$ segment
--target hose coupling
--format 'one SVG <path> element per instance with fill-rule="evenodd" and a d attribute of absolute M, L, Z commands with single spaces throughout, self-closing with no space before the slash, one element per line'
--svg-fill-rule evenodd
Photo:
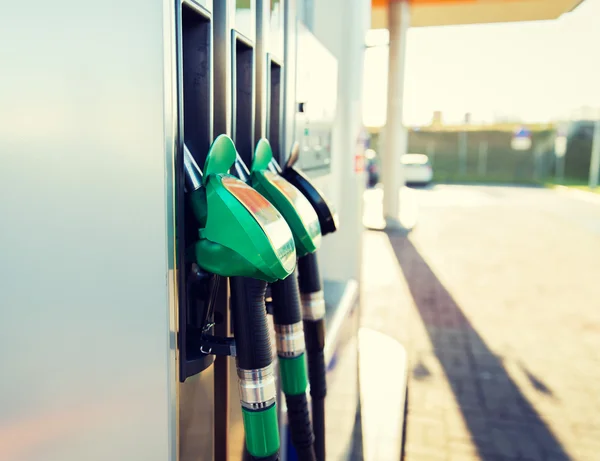
<path fill-rule="evenodd" d="M 301 297 L 303 314 L 303 320 L 312 320 L 314 321 L 323 319 L 325 315 L 325 304 L 324 295 L 322 290 L 310 293 L 301 293 Z"/>
<path fill-rule="evenodd" d="M 272 364 L 260 369 L 248 370 L 239 368 L 237 369 L 240 398 L 242 406 L 251 410 L 259 410 L 270 406 L 276 401 L 276 391 L 275 380 Z"/>
<path fill-rule="evenodd" d="M 292 358 L 302 355 L 305 351 L 305 343 L 303 327 L 303 323 L 301 320 L 300 322 L 288 325 L 275 325 L 276 337 L 276 342 L 277 352 L 279 356 Z"/>

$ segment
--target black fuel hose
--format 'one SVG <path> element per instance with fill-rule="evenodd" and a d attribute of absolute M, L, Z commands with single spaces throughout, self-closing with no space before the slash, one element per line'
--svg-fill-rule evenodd
<path fill-rule="evenodd" d="M 234 337 L 236 342 L 236 361 L 243 418 L 246 435 L 246 447 L 254 461 L 277 461 L 279 457 L 279 438 L 277 422 L 276 395 L 275 380 L 273 372 L 271 343 L 266 316 L 265 297 L 267 282 L 243 277 L 230 277 L 231 295 L 231 307 Z"/>
<path fill-rule="evenodd" d="M 273 316 L 276 331 L 277 347 L 282 388 L 286 401 L 288 421 L 292 443 L 301 461 L 317 461 L 314 446 L 315 438 L 310 418 L 306 392 L 308 384 L 306 363 L 305 344 L 300 296 L 296 272 L 285 279 L 272 283 L 271 288 Z"/>
<path fill-rule="evenodd" d="M 322 285 L 316 252 L 302 257 L 298 260 L 299 286 L 303 307 L 303 320 L 312 408 L 312 417 L 315 440 L 314 444 L 317 461 L 324 461 L 326 449 L 325 430 L 325 400 L 327 392 L 326 379 L 326 368 L 324 352 L 325 338 L 325 306 Z"/>

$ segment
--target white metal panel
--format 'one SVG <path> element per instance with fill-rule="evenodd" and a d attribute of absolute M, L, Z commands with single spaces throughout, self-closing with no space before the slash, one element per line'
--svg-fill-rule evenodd
<path fill-rule="evenodd" d="M 165 86 L 165 37 L 171 36 L 170 2 L 126 1 L 83 2 L 76 0 L 33 1 L 4 3 L 0 17 L 0 61 L 3 65 L 0 92 L 0 365 L 0 458 L 4 461 L 174 460 L 176 447 L 168 440 L 175 432 L 175 372 L 169 264 L 168 225 L 171 215 L 167 195 L 172 138 L 172 120 L 165 123 Z"/>

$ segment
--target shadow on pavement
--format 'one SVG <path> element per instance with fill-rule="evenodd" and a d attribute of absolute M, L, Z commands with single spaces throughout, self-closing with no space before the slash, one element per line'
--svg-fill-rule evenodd
<path fill-rule="evenodd" d="M 414 378 L 418 380 L 424 380 L 430 377 L 431 376 L 431 372 L 429 370 L 425 365 L 422 360 L 419 360 L 415 366 L 413 368 L 412 373 Z"/>
<path fill-rule="evenodd" d="M 441 364 L 469 431 L 473 442 L 482 460 L 570 460 L 569 456 L 535 409 L 525 397 L 508 373 L 499 357 L 495 355 L 471 324 L 460 308 L 407 237 L 401 234 L 387 233 L 433 347 L 436 356 Z M 423 379 L 426 374 L 422 369 L 416 379 Z"/>
<path fill-rule="evenodd" d="M 355 418 L 355 422 L 352 434 L 352 441 L 349 456 L 349 461 L 361 461 L 364 459 L 363 446 L 362 421 L 362 417 L 360 408 L 359 404 L 356 414 Z"/>
<path fill-rule="evenodd" d="M 523 363 L 519 363 L 519 366 L 523 372 L 530 382 L 534 389 L 535 389 L 539 392 L 551 397 L 554 397 L 552 390 L 539 378 L 532 373 Z"/>

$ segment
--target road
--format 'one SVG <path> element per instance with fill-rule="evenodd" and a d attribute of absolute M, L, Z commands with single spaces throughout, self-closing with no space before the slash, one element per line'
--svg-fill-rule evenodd
<path fill-rule="evenodd" d="M 440 186 L 409 192 L 418 207 L 418 224 L 409 234 L 366 231 L 363 280 L 363 325 L 394 337 L 405 345 L 409 356 L 409 406 L 405 456 L 407 461 L 522 460 L 600 460 L 600 213 L 600 203 L 563 192 L 535 188 L 468 186 Z"/>

